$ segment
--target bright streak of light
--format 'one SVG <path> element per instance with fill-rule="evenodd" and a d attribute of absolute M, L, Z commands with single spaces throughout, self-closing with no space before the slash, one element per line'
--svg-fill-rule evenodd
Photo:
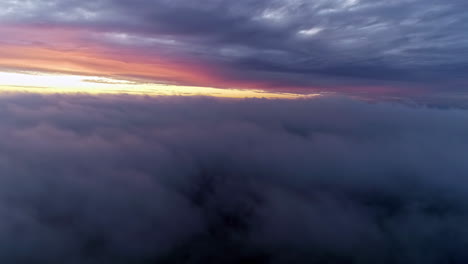
<path fill-rule="evenodd" d="M 223 89 L 206 87 L 184 86 L 144 83 L 94 76 L 67 75 L 59 74 L 48 74 L 29 72 L 0 72 L 0 92 L 20 92 L 49 94 L 54 93 L 63 93 L 74 94 L 78 93 L 99 94 L 129 94 L 159 96 L 208 96 L 232 98 L 277 98 L 292 99 L 316 96 L 319 94 L 311 94 L 307 95 L 290 93 L 278 93 L 259 90 L 235 89 Z"/>

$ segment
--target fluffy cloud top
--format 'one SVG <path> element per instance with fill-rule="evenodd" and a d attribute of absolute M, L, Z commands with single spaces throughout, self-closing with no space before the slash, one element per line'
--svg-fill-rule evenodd
<path fill-rule="evenodd" d="M 253 100 L 223 101 L 204 98 L 170 98 L 14 95 L 0 97 L 0 262 L 5 263 L 294 263 L 465 263 L 468 259 L 466 248 L 468 241 L 468 163 L 468 111 L 452 109 L 441 110 L 418 106 L 411 107 L 387 103 L 370 104 L 343 98 L 326 98 L 297 101 Z"/>

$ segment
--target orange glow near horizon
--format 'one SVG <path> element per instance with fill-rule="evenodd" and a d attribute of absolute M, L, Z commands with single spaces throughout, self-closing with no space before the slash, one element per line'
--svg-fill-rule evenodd
<path fill-rule="evenodd" d="M 190 61 L 190 59 L 176 58 L 166 55 L 160 55 L 154 51 L 150 54 L 143 49 L 131 49 L 118 43 L 108 43 L 92 39 L 101 34 L 105 36 L 104 32 L 90 32 L 72 28 L 66 29 L 54 27 L 50 28 L 43 26 L 32 27 L 22 26 L 0 26 L 0 34 L 13 37 L 7 40 L 0 40 L 0 69 L 20 70 L 79 75 L 86 75 L 125 79 L 129 76 L 145 80 L 151 83 L 159 83 L 189 86 L 264 90 L 269 88 L 267 84 L 261 82 L 230 80 L 223 78 L 216 67 L 206 63 Z"/>
<path fill-rule="evenodd" d="M 200 95 L 237 98 L 248 97 L 287 98 L 299 98 L 317 95 L 315 94 L 285 93 L 272 91 L 266 83 L 250 81 L 238 81 L 225 78 L 212 66 L 184 59 L 161 56 L 153 52 L 149 55 L 143 50 L 128 49 L 124 45 L 104 43 L 92 39 L 93 34 L 102 34 L 78 29 L 41 26 L 32 27 L 24 26 L 0 26 L 0 34 L 10 36 L 12 38 L 0 40 L 0 91 L 7 92 L 64 93 L 89 93 L 93 94 L 112 93 L 163 95 Z"/>
<path fill-rule="evenodd" d="M 69 74 L 108 76 L 136 76 L 147 79 L 156 80 L 156 79 L 169 80 L 186 83 L 210 83 L 208 79 L 203 73 L 195 71 L 191 71 L 185 67 L 176 65 L 169 62 L 154 58 L 146 61 L 133 57 L 125 58 L 118 58 L 122 55 L 114 55 L 116 58 L 106 55 L 106 51 L 92 50 L 65 50 L 67 51 L 55 50 L 41 47 L 7 46 L 4 45 L 0 47 L 5 53 L 0 52 L 1 57 L 0 62 L 0 66 L 7 68 L 33 70 Z"/>

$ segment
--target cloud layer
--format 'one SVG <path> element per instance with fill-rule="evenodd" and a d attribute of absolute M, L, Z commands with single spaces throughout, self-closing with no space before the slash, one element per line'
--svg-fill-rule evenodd
<path fill-rule="evenodd" d="M 17 45 L 30 45 L 54 49 L 87 51 L 97 45 L 106 51 L 104 57 L 121 61 L 145 64 L 152 60 L 152 67 L 145 72 L 114 69 L 106 63 L 100 74 L 112 74 L 150 78 L 161 82 L 222 87 L 277 89 L 287 90 L 303 88 L 349 92 L 359 92 L 396 93 L 451 93 L 464 90 L 467 84 L 466 73 L 468 62 L 467 38 L 465 33 L 468 22 L 466 1 L 460 0 L 447 1 L 443 0 L 322 0 L 316 1 L 294 0 L 245 0 L 241 1 L 209 0 L 201 3 L 185 0 L 170 1 L 164 0 L 92 0 L 32 0 L 28 1 L 3 1 L 0 5 L 0 20 L 7 26 L 33 27 L 31 31 L 40 33 L 25 35 L 3 33 L 9 36 L 1 42 Z M 69 39 L 55 39 L 62 34 L 53 31 L 61 28 L 76 35 L 71 43 Z M 99 70 L 88 61 L 75 60 L 71 57 L 72 62 Z M 157 71 L 171 70 L 160 76 Z"/>
<path fill-rule="evenodd" d="M 343 98 L 326 98 L 294 101 L 256 100 L 221 101 L 207 98 L 172 98 L 13 95 L 0 97 L 0 216 L 0 262 L 5 263 L 461 263 L 467 262 L 468 222 L 468 167 L 466 160 L 468 145 L 468 111 L 453 109 L 444 110 L 382 103 L 370 104 Z"/>

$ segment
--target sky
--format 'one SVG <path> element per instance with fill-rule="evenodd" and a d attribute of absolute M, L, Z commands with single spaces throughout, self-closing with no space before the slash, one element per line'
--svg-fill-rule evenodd
<path fill-rule="evenodd" d="M 225 97 L 255 97 L 265 91 L 267 97 L 282 97 L 283 93 L 300 95 L 328 93 L 336 93 L 357 95 L 414 97 L 419 96 L 463 96 L 468 82 L 466 75 L 468 64 L 468 39 L 465 29 L 468 25 L 467 4 L 465 0 L 315 0 L 244 0 L 240 1 L 220 0 L 189 1 L 184 0 L 2 0 L 0 5 L 0 85 L 6 90 L 60 85 L 54 89 L 93 92 L 97 91 L 167 94 L 198 94 L 209 95 L 226 93 L 226 89 L 235 89 L 236 93 L 229 92 Z M 58 80 L 44 83 L 45 78 Z M 222 88 L 213 91 L 205 88 Z"/>
<path fill-rule="evenodd" d="M 29 264 L 371 264 L 468 264 L 468 74 L 468 0 L 77 0 L 0 0 L 0 263 Z"/>

